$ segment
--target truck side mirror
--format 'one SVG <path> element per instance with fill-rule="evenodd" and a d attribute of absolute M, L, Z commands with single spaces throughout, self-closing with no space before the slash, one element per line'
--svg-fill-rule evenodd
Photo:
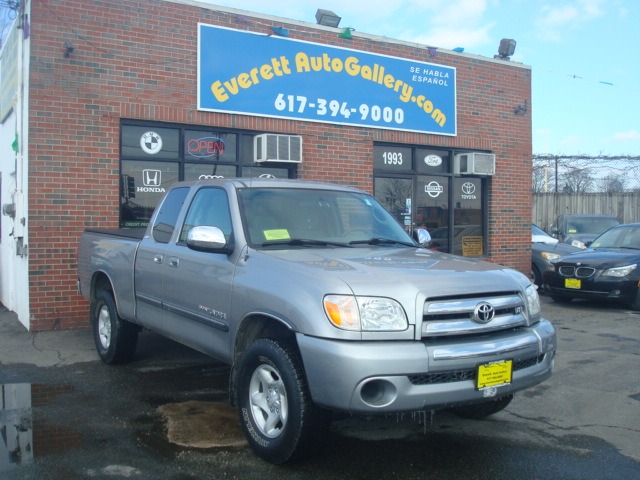
<path fill-rule="evenodd" d="M 427 244 L 431 241 L 431 237 L 427 230 L 423 228 L 417 228 L 413 230 L 413 239 L 418 243 L 423 246 L 427 246 Z"/>
<path fill-rule="evenodd" d="M 216 253 L 231 253 L 234 247 L 233 242 L 227 240 L 221 229 L 217 227 L 207 226 L 197 226 L 190 229 L 187 235 L 186 243 L 188 247 L 194 250 Z"/>

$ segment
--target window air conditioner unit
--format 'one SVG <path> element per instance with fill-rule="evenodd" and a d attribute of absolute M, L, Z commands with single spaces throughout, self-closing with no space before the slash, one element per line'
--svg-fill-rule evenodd
<path fill-rule="evenodd" d="M 302 162 L 302 136 L 267 134 L 262 134 L 254 137 L 254 162 L 277 162 L 298 163 Z"/>
<path fill-rule="evenodd" d="M 454 156 L 454 173 L 458 174 L 495 175 L 495 154 L 491 154 L 478 152 L 458 154 Z"/>

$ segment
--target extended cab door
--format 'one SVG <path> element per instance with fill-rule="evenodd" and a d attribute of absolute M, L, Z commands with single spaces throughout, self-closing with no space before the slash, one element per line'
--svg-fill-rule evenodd
<path fill-rule="evenodd" d="M 227 193 L 223 188 L 206 187 L 198 190 L 194 196 L 186 215 L 184 223 L 176 243 L 172 243 L 166 251 L 167 260 L 164 266 L 164 288 L 165 326 L 168 336 L 178 341 L 223 360 L 227 360 L 229 355 L 229 322 L 231 294 L 234 271 L 234 257 L 227 254 L 197 251 L 187 248 L 186 241 L 188 231 L 194 226 L 214 226 L 220 228 L 225 235 L 227 242 L 232 240 L 232 226 Z"/>
<path fill-rule="evenodd" d="M 171 190 L 158 208 L 157 214 L 152 218 L 152 227 L 140 243 L 136 257 L 134 272 L 134 279 L 136 303 L 136 317 L 143 326 L 158 332 L 164 333 L 163 283 L 163 271 L 166 261 L 166 251 L 176 226 L 185 199 L 189 192 L 189 187 L 182 187 Z"/>

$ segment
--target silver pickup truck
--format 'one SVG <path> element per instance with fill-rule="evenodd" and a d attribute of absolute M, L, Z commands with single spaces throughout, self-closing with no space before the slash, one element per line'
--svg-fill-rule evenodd
<path fill-rule="evenodd" d="M 526 276 L 502 266 L 427 250 L 414 240 L 371 195 L 349 187 L 296 180 L 254 179 L 219 179 L 174 184 L 155 211 L 145 232 L 87 230 L 81 238 L 78 252 L 79 290 L 90 302 L 90 317 L 98 354 L 108 365 L 132 360 L 139 330 L 145 327 L 231 365 L 230 395 L 249 443 L 257 454 L 275 464 L 303 455 L 322 442 L 317 438 L 327 432 L 332 410 L 365 415 L 448 409 L 470 418 L 481 418 L 506 408 L 516 392 L 542 382 L 552 374 L 556 342 L 555 328 L 541 316 L 538 294 Z"/>

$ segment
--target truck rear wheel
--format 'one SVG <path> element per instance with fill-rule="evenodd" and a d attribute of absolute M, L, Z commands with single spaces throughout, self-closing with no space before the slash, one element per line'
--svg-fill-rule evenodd
<path fill-rule="evenodd" d="M 96 349 L 101 360 L 107 364 L 128 363 L 133 357 L 137 345 L 138 331 L 137 326 L 120 318 L 118 314 L 116 305 L 112 295 L 108 290 L 102 290 L 91 305 L 91 321 Z"/>
<path fill-rule="evenodd" d="M 479 420 L 493 414 L 497 413 L 507 407 L 514 397 L 514 395 L 512 394 L 492 400 L 476 404 L 462 406 L 453 408 L 450 410 L 460 417 Z"/>
<path fill-rule="evenodd" d="M 315 406 L 311 400 L 303 369 L 298 355 L 293 348 L 284 342 L 272 339 L 258 339 L 247 349 L 239 363 L 237 382 L 237 403 L 240 421 L 248 442 L 257 455 L 272 463 L 277 464 L 300 458 L 310 451 L 312 447 L 320 445 L 329 425 L 329 413 Z"/>

